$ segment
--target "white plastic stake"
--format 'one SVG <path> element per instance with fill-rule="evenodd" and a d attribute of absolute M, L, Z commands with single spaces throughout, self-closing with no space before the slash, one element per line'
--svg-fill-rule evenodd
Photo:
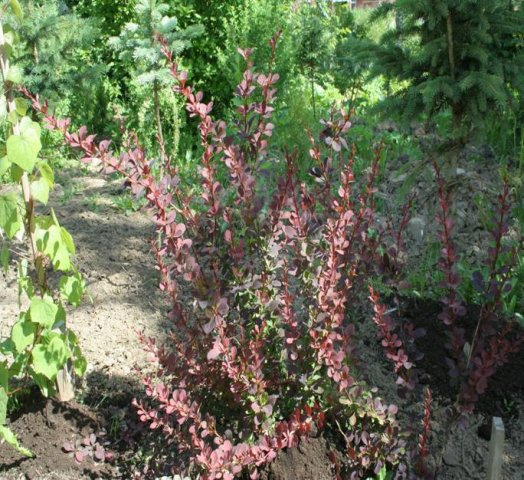
<path fill-rule="evenodd" d="M 502 458 L 505 433 L 503 421 L 500 417 L 493 417 L 492 422 L 492 429 L 489 449 L 488 468 L 487 480 L 502 480 Z"/>

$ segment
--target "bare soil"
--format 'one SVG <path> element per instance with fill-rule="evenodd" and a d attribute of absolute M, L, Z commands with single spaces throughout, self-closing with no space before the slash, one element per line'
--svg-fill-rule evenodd
<path fill-rule="evenodd" d="M 402 307 L 404 318 L 425 329 L 427 334 L 416 341 L 417 349 L 424 352 L 424 357 L 416 364 L 422 373 L 421 381 L 429 387 L 436 398 L 434 413 L 434 426 L 436 434 L 432 436 L 432 454 L 443 450 L 443 467 L 438 478 L 447 479 L 474 478 L 485 479 L 487 474 L 486 470 L 492 418 L 500 417 L 504 420 L 506 438 L 503 471 L 503 478 L 507 480 L 523 478 L 524 468 L 524 459 L 522 448 L 524 441 L 524 350 L 512 355 L 509 362 L 500 368 L 489 381 L 487 390 L 479 399 L 474 412 L 465 428 L 451 424 L 452 432 L 447 436 L 448 423 L 445 418 L 444 409 L 454 401 L 458 393 L 458 386 L 451 381 L 443 352 L 443 346 L 447 341 L 441 321 L 437 317 L 441 311 L 441 305 L 435 302 L 411 300 Z M 467 315 L 460 320 L 466 331 L 466 338 L 471 338 L 478 318 L 478 307 L 467 305 Z"/>
<path fill-rule="evenodd" d="M 4 446 L 1 447 L 0 479 L 78 479 L 115 478 L 116 470 L 109 464 L 88 459 L 79 464 L 70 456 L 63 451 L 64 441 L 74 441 L 80 437 L 84 438 L 94 432 L 101 432 L 104 420 L 98 417 L 90 407 L 74 402 L 64 404 L 51 400 L 44 400 L 36 393 L 33 398 L 26 401 L 22 410 L 15 415 L 10 425 L 16 432 L 21 443 L 37 456 L 33 459 L 27 459 L 21 456 L 15 451 Z"/>

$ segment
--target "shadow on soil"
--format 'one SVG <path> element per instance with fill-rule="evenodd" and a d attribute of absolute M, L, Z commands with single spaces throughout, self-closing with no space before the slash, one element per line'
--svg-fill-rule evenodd
<path fill-rule="evenodd" d="M 45 399 L 35 390 L 28 394 L 23 403 L 23 407 L 13 414 L 9 426 L 16 434 L 21 444 L 33 452 L 35 458 L 26 458 L 4 444 L 0 446 L 0 479 L 41 479 L 46 478 L 61 479 L 130 478 L 129 465 L 135 465 L 128 459 L 135 456 L 136 439 L 142 436 L 145 430 L 139 422 L 135 410 L 131 405 L 131 400 L 144 394 L 137 379 L 129 377 L 108 376 L 101 372 L 94 371 L 87 375 L 84 393 L 80 401 L 61 403 L 53 399 Z M 98 462 L 90 455 L 81 463 L 76 462 L 72 455 L 65 452 L 63 446 L 65 442 L 78 443 L 91 434 L 95 434 L 98 442 L 108 451 L 113 452 L 115 459 L 111 462 Z"/>

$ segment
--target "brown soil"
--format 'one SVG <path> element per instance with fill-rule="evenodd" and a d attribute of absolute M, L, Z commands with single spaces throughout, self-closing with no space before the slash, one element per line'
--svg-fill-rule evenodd
<path fill-rule="evenodd" d="M 290 449 L 280 454 L 275 461 L 270 464 L 261 476 L 261 480 L 293 480 L 297 479 L 312 480 L 329 480 L 334 479 L 333 469 L 327 455 L 329 448 L 328 444 L 322 436 L 318 438 L 310 438 L 307 442 L 303 442 L 296 448 Z"/>
<path fill-rule="evenodd" d="M 449 425 L 444 408 L 454 402 L 458 391 L 458 385 L 452 382 L 448 374 L 444 345 L 447 340 L 442 323 L 437 317 L 441 310 L 441 305 L 431 301 L 411 301 L 403 306 L 404 317 L 426 329 L 426 335 L 417 340 L 417 348 L 424 353 L 424 357 L 416 364 L 422 373 L 422 379 L 432 391 L 436 401 L 433 413 L 435 434 L 432 439 L 432 454 L 438 454 L 441 448 L 443 453 L 443 464 L 438 478 L 447 479 L 474 478 L 485 478 L 492 418 L 501 417 L 504 423 L 506 439 L 504 449 L 503 479 L 518 479 L 524 470 L 524 456 L 521 448 L 524 441 L 524 350 L 512 355 L 509 362 L 498 369 L 495 375 L 489 379 L 488 389 L 480 398 L 476 405 L 475 414 L 470 417 L 467 425 L 463 427 L 453 424 Z M 471 338 L 475 328 L 479 311 L 478 307 L 469 306 L 467 315 L 461 319 L 461 325 L 466 329 L 466 338 Z M 446 429 L 452 431 L 447 437 Z"/>
<path fill-rule="evenodd" d="M 21 457 L 17 452 L 4 446 L 0 446 L 0 479 L 21 479 L 25 478 L 39 480 L 48 479 L 115 478 L 116 472 L 112 466 L 103 462 L 96 462 L 91 457 L 79 464 L 63 451 L 64 442 L 76 440 L 88 436 L 94 432 L 100 432 L 103 427 L 103 420 L 95 415 L 91 409 L 76 402 L 61 404 L 52 400 L 42 400 L 37 392 L 33 398 L 26 401 L 23 410 L 17 413 L 16 418 L 12 419 L 10 426 L 16 432 L 20 442 L 34 453 L 36 457 L 31 459 Z"/>
<path fill-rule="evenodd" d="M 418 327 L 423 327 L 427 333 L 417 341 L 417 347 L 425 356 L 417 363 L 419 368 L 428 375 L 426 380 L 433 392 L 443 399 L 454 399 L 458 392 L 458 386 L 451 382 L 443 353 L 445 344 L 447 340 L 443 324 L 437 317 L 442 309 L 441 305 L 433 301 L 410 301 L 403 307 L 404 317 L 414 323 Z M 501 417 L 510 428 L 516 414 L 515 408 L 516 402 L 524 400 L 524 349 L 510 357 L 510 361 L 498 369 L 495 375 L 490 379 L 487 392 L 481 396 L 476 406 L 476 412 L 488 417 L 493 416 Z M 478 307 L 469 307 L 467 315 L 461 319 L 460 325 L 466 329 L 466 338 L 471 338 L 475 328 L 479 311 Z"/>

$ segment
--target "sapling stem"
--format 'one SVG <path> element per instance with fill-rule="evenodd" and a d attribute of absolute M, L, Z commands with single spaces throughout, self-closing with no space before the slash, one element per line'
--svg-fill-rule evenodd
<path fill-rule="evenodd" d="M 31 188 L 28 171 L 24 171 L 20 180 L 20 184 L 25 205 L 25 213 L 24 217 L 27 235 L 32 253 L 32 261 L 36 274 L 36 281 L 40 298 L 43 299 L 49 290 L 47 280 L 45 262 L 45 256 L 38 250 L 35 235 L 35 200 L 31 192 Z M 9 79 L 10 62 L 7 52 L 3 24 L 0 18 L 0 68 L 2 75 L 8 114 L 13 114 L 16 120 L 13 122 L 12 131 L 14 135 L 21 135 L 16 109 L 16 104 L 13 93 L 13 84 Z M 69 360 L 57 374 L 56 383 L 58 391 L 58 397 L 60 401 L 68 401 L 74 398 L 74 390 L 72 382 L 72 366 Z M 31 354 L 41 337 L 43 329 L 40 324 L 35 331 L 29 354 Z M 24 384 L 29 378 L 29 371 L 26 364 L 24 376 Z M 59 329 L 65 334 L 67 328 L 65 320 Z"/>

